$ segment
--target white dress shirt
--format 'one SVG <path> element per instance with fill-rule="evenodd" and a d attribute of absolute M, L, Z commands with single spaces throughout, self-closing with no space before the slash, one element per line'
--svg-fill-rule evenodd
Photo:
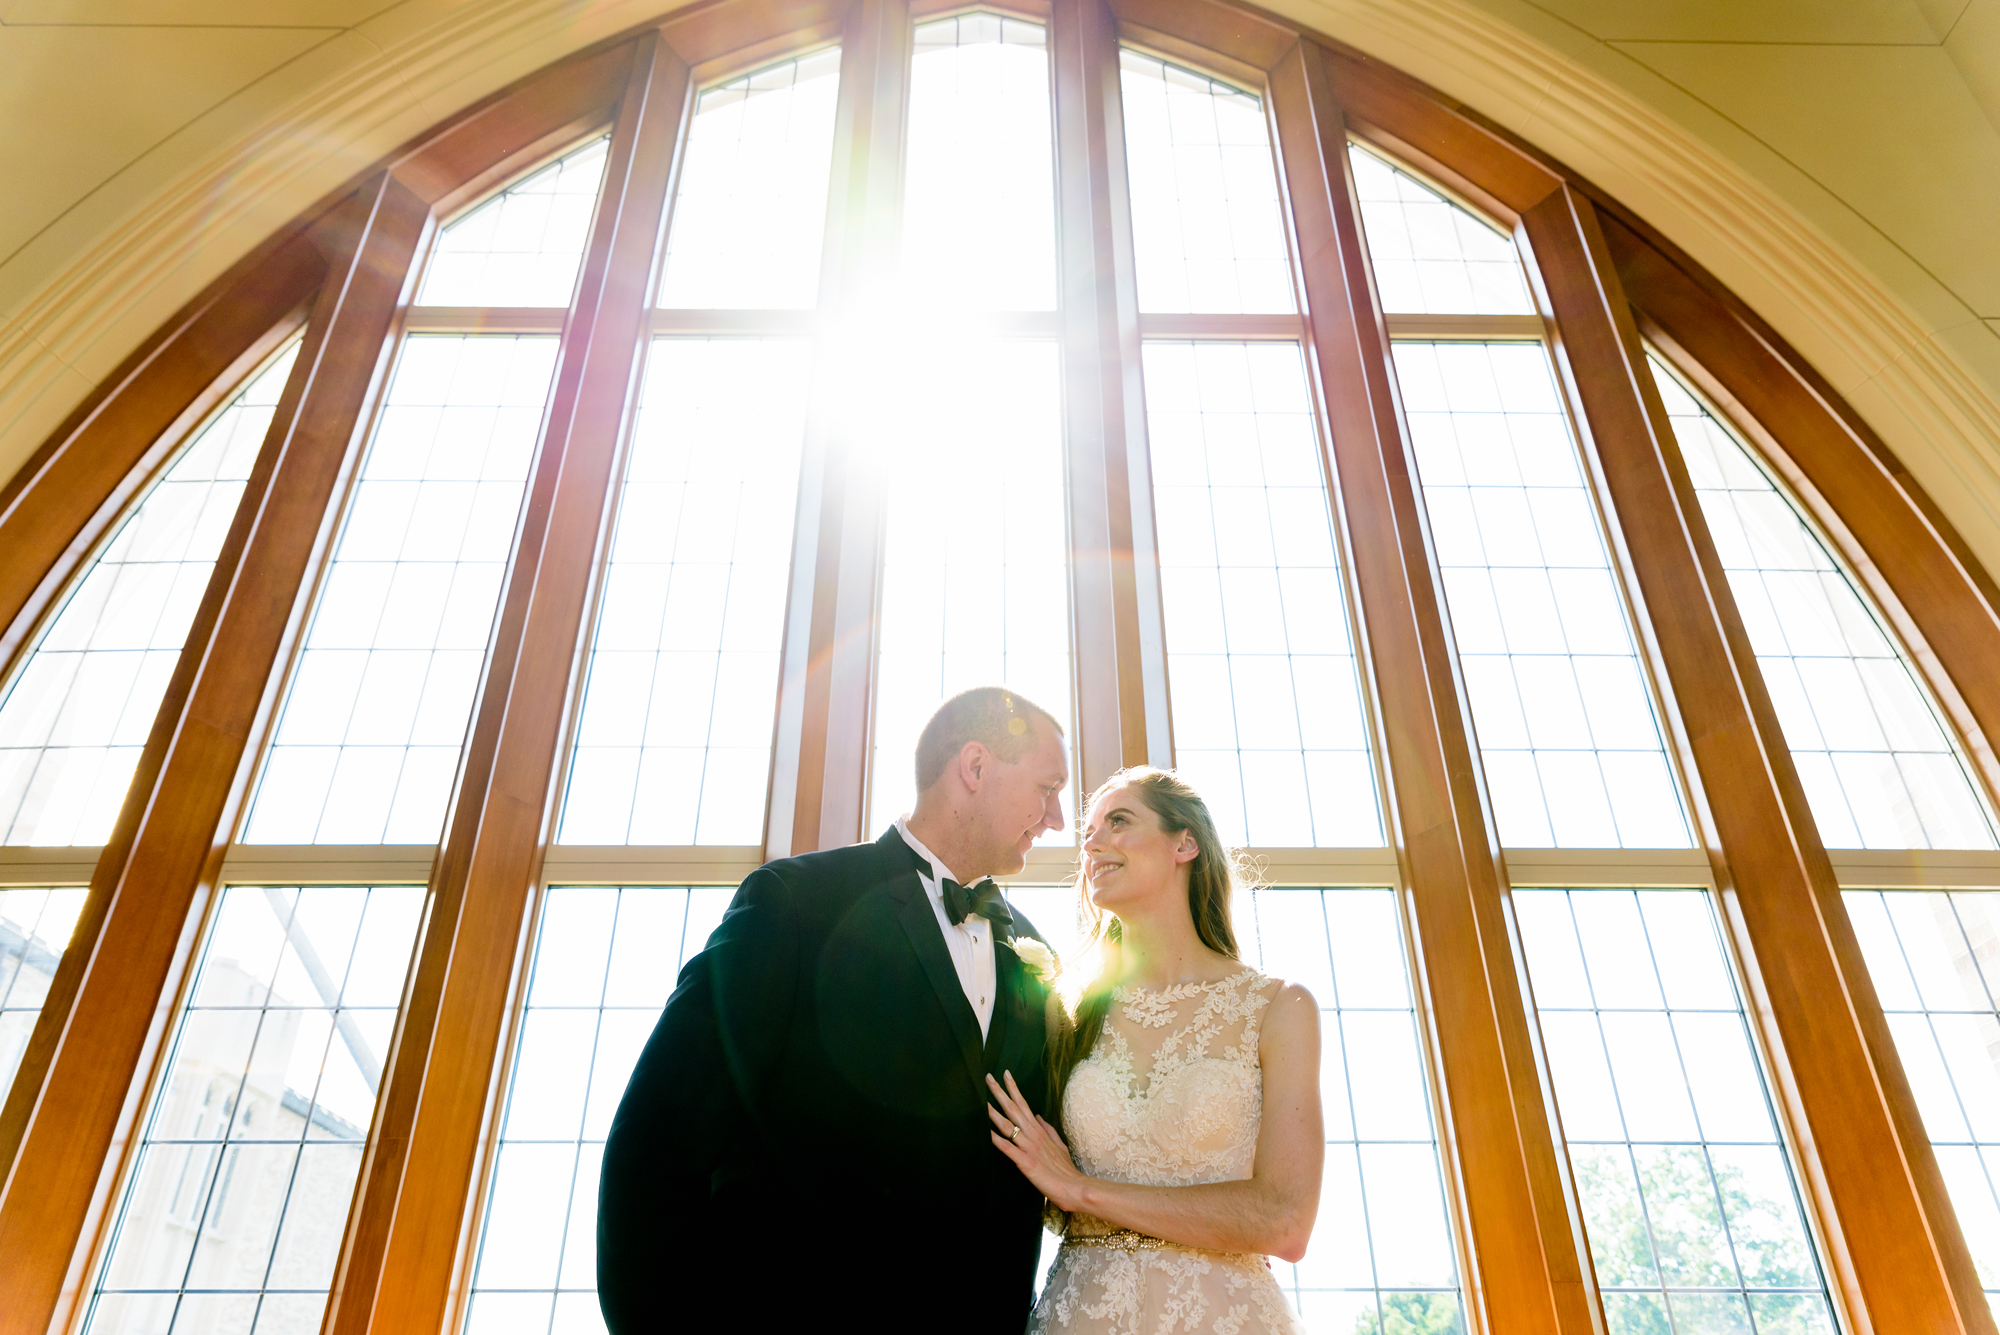
<path fill-rule="evenodd" d="M 901 838 L 926 862 L 929 872 L 919 871 L 924 889 L 933 909 L 965 995 L 977 1018 L 983 1040 L 990 1028 L 997 983 L 992 923 L 977 914 L 968 915 L 961 924 L 952 924 L 942 897 L 941 880 L 958 878 L 909 829 L 907 816 L 898 819 L 895 826 Z"/>

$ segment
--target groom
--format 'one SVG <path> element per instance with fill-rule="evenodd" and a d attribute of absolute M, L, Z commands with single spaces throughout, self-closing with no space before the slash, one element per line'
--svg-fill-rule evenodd
<path fill-rule="evenodd" d="M 874 842 L 774 861 L 747 878 L 703 952 L 688 962 L 633 1073 L 603 1152 L 597 1239 L 599 1299 L 611 1335 L 697 1330 L 800 1331 L 846 1326 L 872 1331 L 1020 1333 L 1026 1321 L 1039 1249 L 1041 1196 L 990 1140 L 984 1074 L 1011 1070 L 1033 1106 L 1042 1111 L 1046 988 L 1008 943 L 1034 929 L 1009 910 L 989 876 L 1019 873 L 1037 836 L 1062 828 L 1068 757 L 1060 726 L 1046 711 L 1004 688 L 982 687 L 949 699 L 924 728 L 916 750 L 916 809 Z"/>

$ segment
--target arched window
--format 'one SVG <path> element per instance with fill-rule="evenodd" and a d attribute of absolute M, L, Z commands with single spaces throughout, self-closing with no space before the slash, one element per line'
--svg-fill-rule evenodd
<path fill-rule="evenodd" d="M 765 859 L 875 835 L 914 801 L 913 738 L 942 696 L 1002 680 L 1054 713 L 1071 744 L 1077 800 L 1122 764 L 1177 764 L 1266 882 L 1239 911 L 1246 958 L 1312 989 L 1321 1007 L 1328 1174 L 1312 1248 L 1279 1277 L 1312 1330 L 1826 1332 L 1924 1320 L 1999 1282 L 1991 887 L 1997 886 L 1986 665 L 2000 630 L 1919 495 L 1882 490 L 1865 515 L 1832 508 L 1881 458 L 1800 364 L 1613 205 L 1404 77 L 1266 16 L 1205 0 L 829 8 L 724 0 L 569 60 L 420 140 L 298 229 L 286 262 L 313 275 L 302 337 L 268 324 L 205 425 L 157 439 L 153 483 L 40 557 L 61 597 L 14 629 L 0 720 L 0 1076 L 15 1082 L 0 1128 L 0 1228 L 35 1314 L 85 1330 L 593 1330 L 596 1161 L 638 1046 L 743 876 Z M 1045 837 L 1010 894 L 1060 945 L 1075 918 L 1073 838 Z"/>

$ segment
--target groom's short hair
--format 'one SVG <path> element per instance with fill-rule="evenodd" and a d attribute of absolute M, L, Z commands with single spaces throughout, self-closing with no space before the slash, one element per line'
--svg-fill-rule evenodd
<path fill-rule="evenodd" d="M 1063 728 L 1050 712 L 1006 687 L 988 686 L 968 689 L 943 702 L 921 732 L 915 751 L 915 775 L 918 792 L 926 790 L 940 778 L 949 763 L 968 742 L 977 741 L 1010 765 L 1019 761 L 1036 741 L 1038 728 L 1044 724 L 1062 736 Z"/>

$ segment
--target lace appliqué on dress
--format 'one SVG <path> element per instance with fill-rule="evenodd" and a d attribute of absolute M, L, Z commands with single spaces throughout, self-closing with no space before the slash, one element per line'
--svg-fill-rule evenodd
<path fill-rule="evenodd" d="M 1258 1030 L 1276 985 L 1253 969 L 1219 982 L 1117 990 L 1103 1035 L 1072 1075 L 1063 1100 L 1063 1128 L 1080 1169 L 1108 1180 L 1170 1186 L 1245 1179 L 1251 1174 L 1263 1105 Z M 1265 1258 L 1166 1245 L 1137 1251 L 1069 1244 L 1062 1247 L 1032 1318 L 1029 1331 L 1084 1335 L 1288 1335 L 1299 1330 Z M 1106 1231 L 1104 1222 L 1078 1216 L 1071 1221 L 1072 1237 Z"/>

